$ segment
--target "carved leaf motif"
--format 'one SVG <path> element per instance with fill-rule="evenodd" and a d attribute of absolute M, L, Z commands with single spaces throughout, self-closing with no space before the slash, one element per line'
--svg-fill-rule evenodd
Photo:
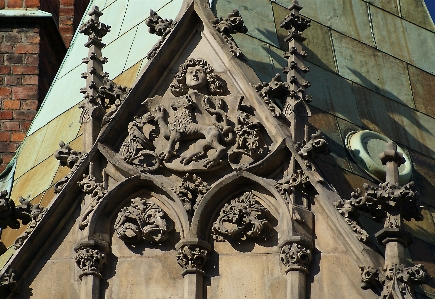
<path fill-rule="evenodd" d="M 83 180 L 78 182 L 78 184 L 81 188 L 84 193 L 90 195 L 90 202 L 82 213 L 80 222 L 79 227 L 82 231 L 89 223 L 89 216 L 94 210 L 97 206 L 102 198 L 106 195 L 107 191 L 104 187 L 102 183 L 97 183 L 95 178 L 91 175 L 84 175 Z"/>
<path fill-rule="evenodd" d="M 362 287 L 365 288 L 374 287 L 380 284 L 383 288 L 380 298 L 383 299 L 411 299 L 415 298 L 413 295 L 413 286 L 421 284 L 425 282 L 427 275 L 421 264 L 408 267 L 402 264 L 394 264 L 382 269 L 378 269 L 370 267 L 360 267 L 361 271 L 361 279 L 363 283 Z"/>
<path fill-rule="evenodd" d="M 94 275 L 102 278 L 101 272 L 103 267 L 106 263 L 107 259 L 107 254 L 103 251 L 95 248 L 87 247 L 76 248 L 76 254 L 75 259 L 77 266 L 81 269 L 82 273 L 78 276 L 81 277 L 87 275 Z"/>
<path fill-rule="evenodd" d="M 183 178 L 181 184 L 173 188 L 174 192 L 178 195 L 183 202 L 184 207 L 191 217 L 199 204 L 203 196 L 210 188 L 207 183 L 203 181 L 200 177 L 194 174 L 186 174 Z"/>
<path fill-rule="evenodd" d="M 293 270 L 298 270 L 302 269 L 307 272 L 308 272 L 309 265 L 312 259 L 312 254 L 310 249 L 301 244 L 295 243 L 290 243 L 285 245 L 281 248 L 280 257 L 281 261 L 286 268 L 286 272 Z"/>
<path fill-rule="evenodd" d="M 15 250 L 18 250 L 24 243 L 33 231 L 44 216 L 46 214 L 47 210 L 39 205 L 40 204 L 36 204 L 32 206 L 31 216 L 31 220 L 26 229 L 21 236 L 20 236 L 15 240 L 14 245 Z"/>
<path fill-rule="evenodd" d="M 31 220 L 31 215 L 32 211 L 37 205 L 31 205 L 30 202 L 21 197 L 19 199 L 20 205 L 16 206 L 14 201 L 8 197 L 8 191 L 0 191 L 0 235 L 2 229 L 9 227 L 13 229 L 18 229 L 21 225 L 18 220 L 21 220 L 21 223 L 24 225 L 28 224 Z"/>
<path fill-rule="evenodd" d="M 150 10 L 150 15 L 145 22 L 148 27 L 151 34 L 155 34 L 162 37 L 159 40 L 148 53 L 146 57 L 149 61 L 154 58 L 160 48 L 163 44 L 169 34 L 173 29 L 177 23 L 176 21 L 161 18 L 154 10 Z"/>
<path fill-rule="evenodd" d="M 144 240 L 151 242 L 157 242 L 159 243 L 165 241 L 173 230 L 174 226 L 168 216 L 157 204 L 149 202 L 145 199 L 138 197 L 131 200 L 130 205 L 121 209 L 115 222 L 115 231 L 120 239 L 127 243 L 135 243 Z"/>
<path fill-rule="evenodd" d="M 7 269 L 4 273 L 0 278 L 0 286 L 3 286 L 8 288 L 11 292 L 16 293 L 18 292 L 18 284 L 15 277 L 16 277 L 15 270 L 12 268 Z"/>
<path fill-rule="evenodd" d="M 201 271 L 204 265 L 208 258 L 208 251 L 204 248 L 194 245 L 183 245 L 178 251 L 176 256 L 178 264 L 183 268 L 183 270 L 188 272 L 190 271 L 194 272 Z"/>
<path fill-rule="evenodd" d="M 230 52 L 237 57 L 241 56 L 242 52 L 238 47 L 234 40 L 231 36 L 231 34 L 240 33 L 245 33 L 248 31 L 240 14 L 238 10 L 233 10 L 233 13 L 228 14 L 228 18 L 217 18 L 212 20 L 212 24 L 216 29 L 220 33 L 230 48 Z"/>
<path fill-rule="evenodd" d="M 271 238 L 272 225 L 267 221 L 265 214 L 266 210 L 255 198 L 254 194 L 251 192 L 245 192 L 243 195 L 230 201 L 229 203 L 225 204 L 220 213 L 212 228 L 212 233 L 215 240 L 219 241 L 223 241 L 225 237 L 230 237 L 235 240 L 243 240 L 250 238 L 262 237 L 265 239 Z"/>

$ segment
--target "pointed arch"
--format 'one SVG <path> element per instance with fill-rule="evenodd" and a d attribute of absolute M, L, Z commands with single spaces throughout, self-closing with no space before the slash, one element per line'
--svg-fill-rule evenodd
<path fill-rule="evenodd" d="M 107 193 L 95 209 L 90 218 L 89 224 L 87 228 L 88 232 L 87 234 L 88 238 L 92 238 L 96 236 L 100 236 L 109 238 L 111 229 L 109 224 L 110 218 L 113 214 L 125 200 L 141 190 L 145 190 L 159 194 L 160 196 L 156 197 L 157 204 L 169 212 L 168 215 L 174 222 L 176 227 L 179 227 L 181 237 L 185 236 L 189 229 L 189 223 L 187 214 L 178 196 L 168 187 L 164 183 L 149 175 L 142 175 L 128 178 L 120 183 L 114 188 Z"/>
<path fill-rule="evenodd" d="M 287 204 L 276 189 L 270 180 L 262 178 L 247 172 L 242 171 L 232 173 L 226 176 L 214 184 L 201 201 L 192 219 L 189 237 L 200 238 L 198 239 L 207 240 L 211 225 L 217 211 L 228 197 L 239 191 L 243 191 L 254 190 L 266 193 L 268 196 L 261 197 L 271 211 L 278 220 L 278 237 L 285 237 L 292 228 L 291 214 Z"/>

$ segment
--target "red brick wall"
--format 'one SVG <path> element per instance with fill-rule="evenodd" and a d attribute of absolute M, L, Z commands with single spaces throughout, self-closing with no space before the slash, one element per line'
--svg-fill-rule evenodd
<path fill-rule="evenodd" d="M 89 3 L 89 0 L 60 0 L 59 21 L 59 29 L 61 33 L 66 46 L 68 47 L 82 17 L 86 8 Z"/>
<path fill-rule="evenodd" d="M 31 24 L 27 21 L 23 23 L 15 22 L 1 24 L 0 29 L 0 157 L 4 160 L 0 167 L 0 172 L 3 171 L 24 138 L 27 131 L 55 76 L 65 54 L 65 49 L 60 40 L 60 36 L 68 48 L 73 35 L 90 0 L 0 0 L 0 9 L 14 9 L 37 8 L 52 13 L 59 28 L 59 32 L 54 24 L 42 23 L 45 25 Z"/>
<path fill-rule="evenodd" d="M 40 30 L 38 27 L 12 27 L 0 29 L 0 99 L 1 103 L 0 118 L 0 155 L 3 159 L 3 163 L 0 167 L 1 172 L 13 156 L 20 143 L 23 139 L 38 108 L 38 99 L 39 95 L 38 86 L 40 40 L 39 36 Z"/>

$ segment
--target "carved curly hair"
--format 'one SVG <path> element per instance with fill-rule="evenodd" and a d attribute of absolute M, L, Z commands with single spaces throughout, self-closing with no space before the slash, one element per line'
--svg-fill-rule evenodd
<path fill-rule="evenodd" d="M 198 58 L 200 59 L 188 58 L 184 63 L 180 65 L 179 70 L 172 82 L 170 86 L 171 91 L 174 96 L 181 96 L 187 94 L 189 88 L 186 84 L 186 74 L 189 67 L 201 66 L 206 74 L 207 84 L 207 88 L 211 95 L 223 95 L 226 90 L 226 84 L 224 80 L 214 73 L 213 67 L 208 64 L 204 59 Z"/>

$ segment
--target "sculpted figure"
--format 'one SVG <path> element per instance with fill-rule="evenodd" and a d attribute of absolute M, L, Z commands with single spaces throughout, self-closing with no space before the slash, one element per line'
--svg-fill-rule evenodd
<path fill-rule="evenodd" d="M 165 108 L 158 105 L 154 112 L 154 116 L 164 137 L 168 140 L 167 147 L 158 155 L 162 160 L 167 161 L 173 156 L 176 155 L 175 148 L 178 142 L 182 140 L 197 140 L 191 149 L 184 152 L 181 156 L 180 163 L 186 165 L 205 156 L 209 152 L 208 156 L 204 159 L 203 164 L 204 168 L 209 168 L 219 163 L 221 156 L 224 154 L 226 147 L 219 142 L 228 143 L 234 140 L 233 129 L 228 123 L 227 115 L 223 109 L 224 103 L 221 98 L 214 99 L 206 95 L 210 93 L 219 94 L 223 93 L 223 82 L 213 73 L 213 69 L 203 59 L 189 59 L 187 62 L 180 66 L 180 70 L 170 87 L 174 95 L 180 95 L 179 99 L 170 104 L 168 123 L 165 122 Z M 201 99 L 201 106 L 212 118 L 213 125 L 199 124 L 196 119 L 195 112 L 201 110 L 196 99 Z M 211 149 L 215 151 L 208 151 Z"/>

